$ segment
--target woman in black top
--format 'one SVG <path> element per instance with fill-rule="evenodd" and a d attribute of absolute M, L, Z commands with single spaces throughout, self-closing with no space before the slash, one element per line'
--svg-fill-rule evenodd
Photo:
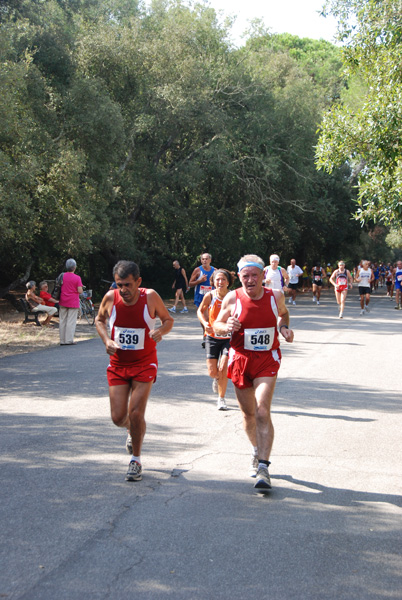
<path fill-rule="evenodd" d="M 176 309 L 179 301 L 181 300 L 183 305 L 183 309 L 180 313 L 188 313 L 188 308 L 187 310 L 184 294 L 189 289 L 187 276 L 184 268 L 182 268 L 176 259 L 173 263 L 173 267 L 175 270 L 175 279 L 172 285 L 172 289 L 176 289 L 175 296 L 175 301 L 174 306 L 168 309 L 171 313 L 176 313 Z"/>

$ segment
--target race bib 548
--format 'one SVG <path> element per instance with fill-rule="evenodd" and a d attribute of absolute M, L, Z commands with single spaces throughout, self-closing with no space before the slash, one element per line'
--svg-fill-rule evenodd
<path fill-rule="evenodd" d="M 267 351 L 271 350 L 273 344 L 275 331 L 275 327 L 270 327 L 272 328 L 245 329 L 244 334 L 244 347 L 246 350 L 261 351 Z"/>

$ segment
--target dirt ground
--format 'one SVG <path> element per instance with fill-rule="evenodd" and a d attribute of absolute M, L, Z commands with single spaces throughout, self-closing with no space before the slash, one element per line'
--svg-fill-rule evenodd
<path fill-rule="evenodd" d="M 57 317 L 52 320 L 53 326 L 47 327 L 37 327 L 35 322 L 23 323 L 25 316 L 23 312 L 19 312 L 6 300 L 0 299 L 0 358 L 7 356 L 26 353 L 50 347 L 59 345 L 59 320 Z M 75 339 L 78 342 L 96 337 L 97 333 L 95 327 L 88 325 L 86 321 L 82 320 L 77 323 Z M 39 316 L 39 321 L 45 321 L 45 316 Z M 16 292 L 17 297 L 23 296 L 23 293 Z"/>

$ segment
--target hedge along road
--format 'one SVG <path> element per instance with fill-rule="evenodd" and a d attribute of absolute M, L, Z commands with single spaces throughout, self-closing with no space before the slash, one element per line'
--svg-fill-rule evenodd
<path fill-rule="evenodd" d="M 273 406 L 276 433 L 271 468 L 273 491 L 266 497 L 254 493 L 252 479 L 247 478 L 250 450 L 230 383 L 228 397 L 229 412 L 217 412 L 201 346 L 200 328 L 193 310 L 189 315 L 177 315 L 174 329 L 159 346 L 160 370 L 147 411 L 148 428 L 143 449 L 144 481 L 128 484 L 124 480 L 129 458 L 124 449 L 125 433 L 110 422 L 105 372 L 107 357 L 100 339 L 1 359 L 1 550 L 0 597 L 33 600 L 130 599 L 240 599 L 260 597 L 282 599 L 357 599 L 402 598 L 400 433 L 402 429 L 400 376 L 402 314 L 380 293 L 372 298 L 371 313 L 360 318 L 357 296 L 349 296 L 344 319 L 339 321 L 333 294 L 324 295 L 319 308 L 305 295 L 290 310 L 297 341 L 292 345 L 282 344 L 283 360 Z"/>

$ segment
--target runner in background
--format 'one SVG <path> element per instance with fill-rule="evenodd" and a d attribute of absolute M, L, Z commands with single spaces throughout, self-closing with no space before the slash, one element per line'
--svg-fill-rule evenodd
<path fill-rule="evenodd" d="M 289 304 L 296 305 L 296 299 L 297 289 L 299 285 L 299 280 L 303 273 L 302 269 L 297 265 L 295 259 L 291 259 L 290 264 L 287 268 L 287 272 L 289 277 L 289 281 L 288 285 L 289 291 Z"/>
<path fill-rule="evenodd" d="M 363 315 L 370 312 L 369 306 L 371 289 L 372 282 L 374 281 L 374 275 L 371 268 L 368 266 L 369 264 L 367 260 L 363 260 L 362 265 L 359 271 L 358 275 L 355 279 L 358 284 L 360 299 L 361 310 L 360 314 Z"/>
<path fill-rule="evenodd" d="M 289 276 L 287 272 L 283 267 L 279 266 L 280 257 L 276 254 L 272 254 L 270 257 L 270 262 L 269 266 L 265 267 L 264 272 L 264 284 L 267 288 L 284 292 L 287 291 L 287 285 L 289 280 Z"/>
<path fill-rule="evenodd" d="M 329 281 L 334 287 L 335 295 L 339 309 L 339 318 L 343 318 L 344 311 L 348 288 L 350 285 L 350 290 L 353 285 L 353 280 L 350 271 L 346 269 L 344 261 L 338 261 L 338 268 L 332 274 Z"/>
<path fill-rule="evenodd" d="M 392 302 L 393 298 L 394 285 L 393 278 L 393 269 L 391 265 L 388 265 L 386 269 L 385 278 L 385 282 L 387 290 L 387 298 L 388 296 Z"/>
<path fill-rule="evenodd" d="M 402 293 L 402 261 L 399 259 L 393 273 L 393 277 L 395 284 L 395 298 L 396 304 L 395 309 L 399 310 L 402 309 L 402 297 L 401 299 Z"/>
<path fill-rule="evenodd" d="M 189 288 L 189 286 L 185 269 L 181 267 L 178 260 L 174 260 L 173 263 L 173 267 L 175 271 L 175 280 L 172 285 L 172 289 L 175 289 L 175 301 L 174 306 L 169 309 L 168 308 L 169 312 L 176 313 L 177 306 L 179 301 L 181 300 L 183 307 L 181 313 L 188 313 L 184 294 Z"/>
<path fill-rule="evenodd" d="M 211 264 L 212 256 L 208 253 L 203 253 L 200 257 L 201 265 L 195 268 L 190 278 L 189 285 L 190 288 L 194 287 L 194 303 L 198 309 L 202 301 L 205 294 L 212 291 L 213 287 L 211 284 L 210 279 L 215 269 Z M 201 347 L 205 348 L 204 336 Z M 204 328 L 203 333 L 204 335 Z"/>
<path fill-rule="evenodd" d="M 311 272 L 312 284 L 313 298 L 313 302 L 316 302 L 318 306 L 320 302 L 321 291 L 323 284 L 323 280 L 326 276 L 326 274 L 320 263 L 318 262 Z"/>
<path fill-rule="evenodd" d="M 211 278 L 211 282 L 214 285 L 215 289 L 205 295 L 199 308 L 198 307 L 197 315 L 205 331 L 205 339 L 206 357 L 208 372 L 209 376 L 213 379 L 212 386 L 213 391 L 218 394 L 217 406 L 218 410 L 227 410 L 225 396 L 228 382 L 227 375 L 228 356 L 229 350 L 230 335 L 219 336 L 214 332 L 213 325 L 220 311 L 223 300 L 229 291 L 229 287 L 233 284 L 234 278 L 230 272 L 224 269 L 216 269 Z"/>

